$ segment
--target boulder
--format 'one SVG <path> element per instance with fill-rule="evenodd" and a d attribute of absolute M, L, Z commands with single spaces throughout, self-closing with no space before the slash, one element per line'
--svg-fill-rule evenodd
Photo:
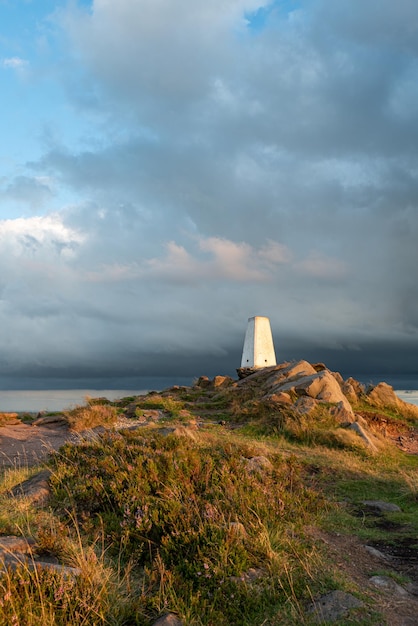
<path fill-rule="evenodd" d="M 267 382 L 271 387 L 281 387 L 286 381 L 293 381 L 306 376 L 313 375 L 317 373 L 313 366 L 306 361 L 302 360 L 297 362 L 278 366 L 274 368 L 272 374 L 268 377 Z"/>
<path fill-rule="evenodd" d="M 202 389 L 206 389 L 210 387 L 211 386 L 211 382 L 209 378 L 206 376 L 200 376 L 198 380 L 195 382 L 194 387 L 197 387 Z"/>
<path fill-rule="evenodd" d="M 382 382 L 377 385 L 373 387 L 369 390 L 367 394 L 369 402 L 379 407 L 382 406 L 396 406 L 400 403 L 400 399 L 396 396 L 393 387 L 384 382 Z"/>
<path fill-rule="evenodd" d="M 306 395 L 321 401 L 332 403 L 341 403 L 348 413 L 354 415 L 350 404 L 344 395 L 339 384 L 332 374 L 327 370 L 301 377 L 295 380 L 291 380 L 280 386 L 280 391 L 292 391 L 299 395 Z"/>
<path fill-rule="evenodd" d="M 212 382 L 212 386 L 216 389 L 221 387 L 223 388 L 232 385 L 234 382 L 232 378 L 228 376 L 224 376 L 218 375 L 219 376 L 215 376 Z"/>
<path fill-rule="evenodd" d="M 18 413 L 12 412 L 0 412 L 0 419 L 3 424 L 11 425 L 15 425 L 21 423 Z"/>

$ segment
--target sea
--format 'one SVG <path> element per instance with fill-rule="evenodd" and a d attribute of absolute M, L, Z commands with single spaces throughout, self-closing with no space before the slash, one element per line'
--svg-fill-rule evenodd
<path fill-rule="evenodd" d="M 145 394 L 151 391 L 160 391 L 175 385 L 189 385 L 193 384 L 193 379 L 180 377 L 171 378 L 161 377 L 145 377 L 139 381 L 137 386 L 106 388 L 100 386 L 88 388 L 61 388 L 57 385 L 52 390 L 39 387 L 35 389 L 12 389 L 7 387 L 7 381 L 0 379 L 0 412 L 26 412 L 30 413 L 63 411 L 72 409 L 78 406 L 86 405 L 88 398 L 106 398 L 111 401 L 123 398 Z"/>
<path fill-rule="evenodd" d="M 122 398 L 145 394 L 152 390 L 161 390 L 171 385 L 166 385 L 158 388 L 138 389 L 70 389 L 38 390 L 0 390 L 0 412 L 27 412 L 31 413 L 60 411 L 74 408 L 74 407 L 86 404 L 88 398 L 95 398 L 104 397 L 111 401 Z M 395 389 L 396 394 L 403 400 L 412 404 L 418 405 L 418 389 Z"/>

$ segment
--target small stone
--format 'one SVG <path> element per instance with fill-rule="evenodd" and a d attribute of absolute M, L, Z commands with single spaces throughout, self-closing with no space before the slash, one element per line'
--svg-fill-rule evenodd
<path fill-rule="evenodd" d="M 370 554 L 375 557 L 386 561 L 390 560 L 388 556 L 384 554 L 375 548 L 371 546 L 367 545 L 365 545 L 365 550 Z"/>
<path fill-rule="evenodd" d="M 375 586 L 399 595 L 404 596 L 408 596 L 408 591 L 398 584 L 391 578 L 387 576 L 374 576 L 369 579 L 371 583 Z"/>
<path fill-rule="evenodd" d="M 239 576 L 231 576 L 230 579 L 232 582 L 239 583 L 245 583 L 250 584 L 263 577 L 266 575 L 266 570 L 259 568 L 251 568 Z"/>
<path fill-rule="evenodd" d="M 241 522 L 230 522 L 228 525 L 229 534 L 237 537 L 243 537 L 247 536 L 247 533 L 244 526 Z"/>
<path fill-rule="evenodd" d="M 173 613 L 169 613 L 167 614 L 162 616 L 155 621 L 152 626 L 183 626 L 183 622 L 180 620 L 178 616 Z"/>
<path fill-rule="evenodd" d="M 402 512 L 399 506 L 395 504 L 382 501 L 367 500 L 362 502 L 362 504 L 373 510 L 377 511 L 381 513 L 392 512 Z"/>
<path fill-rule="evenodd" d="M 362 607 L 363 603 L 352 595 L 339 590 L 335 590 L 319 598 L 309 607 L 308 612 L 315 615 L 319 623 L 325 621 L 333 622 L 347 615 L 351 609 Z"/>
<path fill-rule="evenodd" d="M 256 456 L 248 459 L 244 459 L 248 470 L 251 472 L 261 472 L 267 470 L 271 470 L 273 466 L 271 462 L 267 457 L 263 456 Z"/>
<path fill-rule="evenodd" d="M 174 427 L 167 427 L 161 428 L 156 432 L 164 436 L 174 435 L 172 436 L 187 438 L 196 441 L 196 437 L 194 433 L 191 429 L 181 426 Z"/>

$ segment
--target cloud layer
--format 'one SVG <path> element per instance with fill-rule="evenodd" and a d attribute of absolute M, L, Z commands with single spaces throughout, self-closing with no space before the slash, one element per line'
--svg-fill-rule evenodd
<path fill-rule="evenodd" d="M 63 42 L 64 70 L 58 79 L 73 116 L 82 119 L 72 141 L 45 135 L 42 156 L 25 164 L 24 174 L 0 178 L 0 203 L 29 207 L 31 215 L 0 221 L 0 323 L 7 331 L 0 341 L 0 374 L 72 376 L 187 375 L 232 371 L 238 364 L 247 318 L 254 314 L 270 316 L 279 358 L 312 357 L 347 371 L 418 373 L 414 358 L 418 347 L 418 292 L 416 282 L 418 219 L 418 6 L 411 0 L 365 0 L 360 4 L 333 0 L 272 2 L 257 0 L 176 0 L 95 0 L 90 6 L 70 4 L 50 17 L 53 36 Z M 72 199 L 56 206 L 59 195 Z M 3 62 L 16 69 L 12 55 Z"/>

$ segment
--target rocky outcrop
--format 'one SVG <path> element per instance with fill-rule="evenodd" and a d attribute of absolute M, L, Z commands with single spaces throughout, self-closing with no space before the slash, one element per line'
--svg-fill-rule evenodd
<path fill-rule="evenodd" d="M 384 407 L 391 407 L 397 411 L 409 414 L 418 419 L 418 407 L 410 404 L 400 399 L 395 393 L 393 387 L 384 382 L 382 382 L 377 385 L 370 387 L 367 391 L 367 399 L 369 403 L 379 408 Z"/>
<path fill-rule="evenodd" d="M 283 398 L 283 394 L 287 394 L 290 399 L 293 395 L 295 399 L 306 396 L 319 401 L 334 404 L 339 404 L 346 412 L 346 419 L 349 414 L 354 422 L 354 415 L 350 403 L 343 392 L 339 381 L 340 377 L 326 369 L 317 370 L 306 361 L 302 360 L 295 363 L 286 364 L 260 369 L 238 383 L 241 387 L 252 382 L 258 382 L 265 393 L 265 398 Z"/>

